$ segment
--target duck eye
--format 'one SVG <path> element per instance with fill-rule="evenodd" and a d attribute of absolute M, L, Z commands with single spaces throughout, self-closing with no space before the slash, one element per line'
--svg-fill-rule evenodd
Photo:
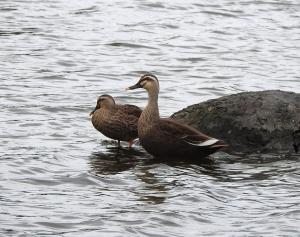
<path fill-rule="evenodd" d="M 140 82 L 141 87 L 142 86 L 144 86 L 147 82 L 149 80 L 146 79 Z"/>

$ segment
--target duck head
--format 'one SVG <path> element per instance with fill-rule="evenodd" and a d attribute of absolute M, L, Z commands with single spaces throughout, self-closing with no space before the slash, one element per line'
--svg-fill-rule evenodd
<path fill-rule="evenodd" d="M 97 100 L 97 104 L 95 108 L 90 114 L 91 117 L 96 111 L 97 110 L 101 108 L 105 108 L 107 109 L 112 108 L 115 104 L 115 102 L 112 96 L 106 94 L 99 96 Z"/>
<path fill-rule="evenodd" d="M 136 84 L 125 89 L 130 90 L 132 90 L 140 88 L 143 88 L 149 92 L 150 91 L 157 91 L 158 94 L 159 88 L 159 83 L 157 77 L 152 74 L 144 74 Z"/>

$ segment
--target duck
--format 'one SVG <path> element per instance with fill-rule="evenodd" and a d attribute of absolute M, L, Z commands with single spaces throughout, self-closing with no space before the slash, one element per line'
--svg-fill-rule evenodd
<path fill-rule="evenodd" d="M 159 82 L 156 76 L 152 74 L 144 74 L 135 85 L 125 88 L 128 90 L 133 90 L 141 88 L 147 91 L 148 95 L 148 102 L 141 115 L 138 120 L 138 135 L 140 143 L 144 149 L 154 157 L 168 158 L 185 158 L 200 159 L 206 157 L 224 147 L 228 146 L 224 141 L 211 137 L 189 126 L 170 118 L 160 118 L 158 103 L 159 86 Z"/>
<path fill-rule="evenodd" d="M 90 114 L 92 123 L 95 129 L 96 129 L 100 132 L 107 137 L 118 141 L 118 147 L 120 147 L 120 141 L 124 141 L 128 142 L 128 147 L 131 148 L 134 140 L 138 138 L 138 133 L 137 126 L 138 120 L 142 112 L 140 108 L 134 105 L 126 104 L 122 105 L 120 104 L 116 104 L 114 98 L 107 94 L 103 94 L 97 98 L 97 103 L 95 108 Z"/>

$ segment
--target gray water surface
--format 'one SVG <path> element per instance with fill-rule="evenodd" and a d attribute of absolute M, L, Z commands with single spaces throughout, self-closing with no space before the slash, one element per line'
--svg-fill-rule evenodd
<path fill-rule="evenodd" d="M 0 150 L 1 159 L 0 172 L 0 236 L 217 236 L 300 236 L 300 210 L 299 155 L 269 154 L 260 157 L 255 155 L 240 157 L 230 156 L 221 152 L 214 154 L 215 163 L 203 164 L 180 162 L 156 162 L 137 144 L 131 152 L 125 148 L 117 152 L 116 145 L 103 136 L 92 127 L 88 114 L 93 108 L 99 95 L 109 93 L 120 103 L 131 103 L 143 107 L 147 100 L 144 90 L 127 93 L 124 88 L 135 83 L 144 71 L 148 71 L 156 74 L 160 80 L 161 90 L 159 103 L 161 116 L 169 116 L 174 112 L 191 104 L 229 94 L 252 90 L 279 89 L 300 93 L 300 2 L 296 0 L 272 0 L 162 1 L 104 1 L 90 0 L 14 1 L 0 1 L 0 135 L 1 139 Z"/>

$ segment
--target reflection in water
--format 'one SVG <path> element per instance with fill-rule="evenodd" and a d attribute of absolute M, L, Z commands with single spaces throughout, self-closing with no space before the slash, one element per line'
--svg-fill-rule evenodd
<path fill-rule="evenodd" d="M 108 175 L 114 175 L 128 170 L 133 169 L 136 177 L 140 184 L 139 183 L 139 188 L 131 191 L 136 195 L 139 196 L 139 200 L 144 202 L 157 204 L 161 203 L 165 200 L 166 196 L 167 190 L 164 184 L 163 180 L 161 180 L 152 173 L 151 170 L 155 165 L 159 165 L 160 162 L 158 160 L 154 160 L 151 156 L 145 154 L 145 152 L 133 148 L 129 150 L 125 148 L 110 147 L 104 152 L 96 152 L 91 154 L 89 162 L 91 167 L 92 172 L 99 176 Z"/>
<path fill-rule="evenodd" d="M 139 197 L 138 200 L 151 204 L 160 204 L 165 203 L 166 199 L 173 196 L 172 191 L 177 185 L 175 180 L 167 181 L 170 179 L 163 170 L 159 171 L 161 167 L 172 167 L 177 170 L 183 171 L 184 170 L 194 170 L 198 172 L 200 171 L 204 174 L 211 175 L 215 175 L 212 171 L 216 169 L 215 161 L 211 156 L 207 159 L 196 160 L 184 159 L 176 159 L 176 160 L 169 158 L 163 159 L 153 158 L 152 156 L 148 155 L 139 147 L 131 149 L 123 148 L 119 148 L 117 146 L 109 147 L 104 151 L 95 152 L 90 155 L 89 163 L 91 168 L 91 172 L 101 177 L 104 175 L 115 175 L 132 169 L 139 184 L 132 192 Z M 111 141 L 107 142 L 106 141 L 101 144 L 114 144 Z"/>
<path fill-rule="evenodd" d="M 141 151 L 134 148 L 130 149 L 120 147 L 107 147 L 105 151 L 93 152 L 90 156 L 89 162 L 93 172 L 98 175 L 102 175 L 115 174 L 135 167 L 140 161 L 138 157 L 143 157 L 145 153 Z"/>
<path fill-rule="evenodd" d="M 170 188 L 170 184 L 169 183 L 165 181 L 165 177 L 158 175 L 154 172 L 151 170 L 156 166 L 150 165 L 152 164 L 149 164 L 141 166 L 137 169 L 135 174 L 138 179 L 138 180 L 142 182 L 141 188 L 138 189 L 133 191 L 138 197 L 139 195 L 139 200 L 145 202 L 155 204 L 159 204 L 163 203 L 170 194 L 168 192 Z"/>
<path fill-rule="evenodd" d="M 94 172 L 99 175 L 115 174 L 133 168 L 138 164 L 142 164 L 147 166 L 152 165 L 159 164 L 163 164 L 174 167 L 183 167 L 183 168 L 187 165 L 192 165 L 192 164 L 200 166 L 204 168 L 211 169 L 215 163 L 215 159 L 211 156 L 197 160 L 198 159 L 180 158 L 175 158 L 170 157 L 160 158 L 153 157 L 149 154 L 139 145 L 134 147 L 130 149 L 122 147 L 118 147 L 116 142 L 112 140 L 103 140 L 101 143 L 102 146 L 106 146 L 106 149 L 97 152 L 93 152 L 90 156 L 90 164 Z"/>

